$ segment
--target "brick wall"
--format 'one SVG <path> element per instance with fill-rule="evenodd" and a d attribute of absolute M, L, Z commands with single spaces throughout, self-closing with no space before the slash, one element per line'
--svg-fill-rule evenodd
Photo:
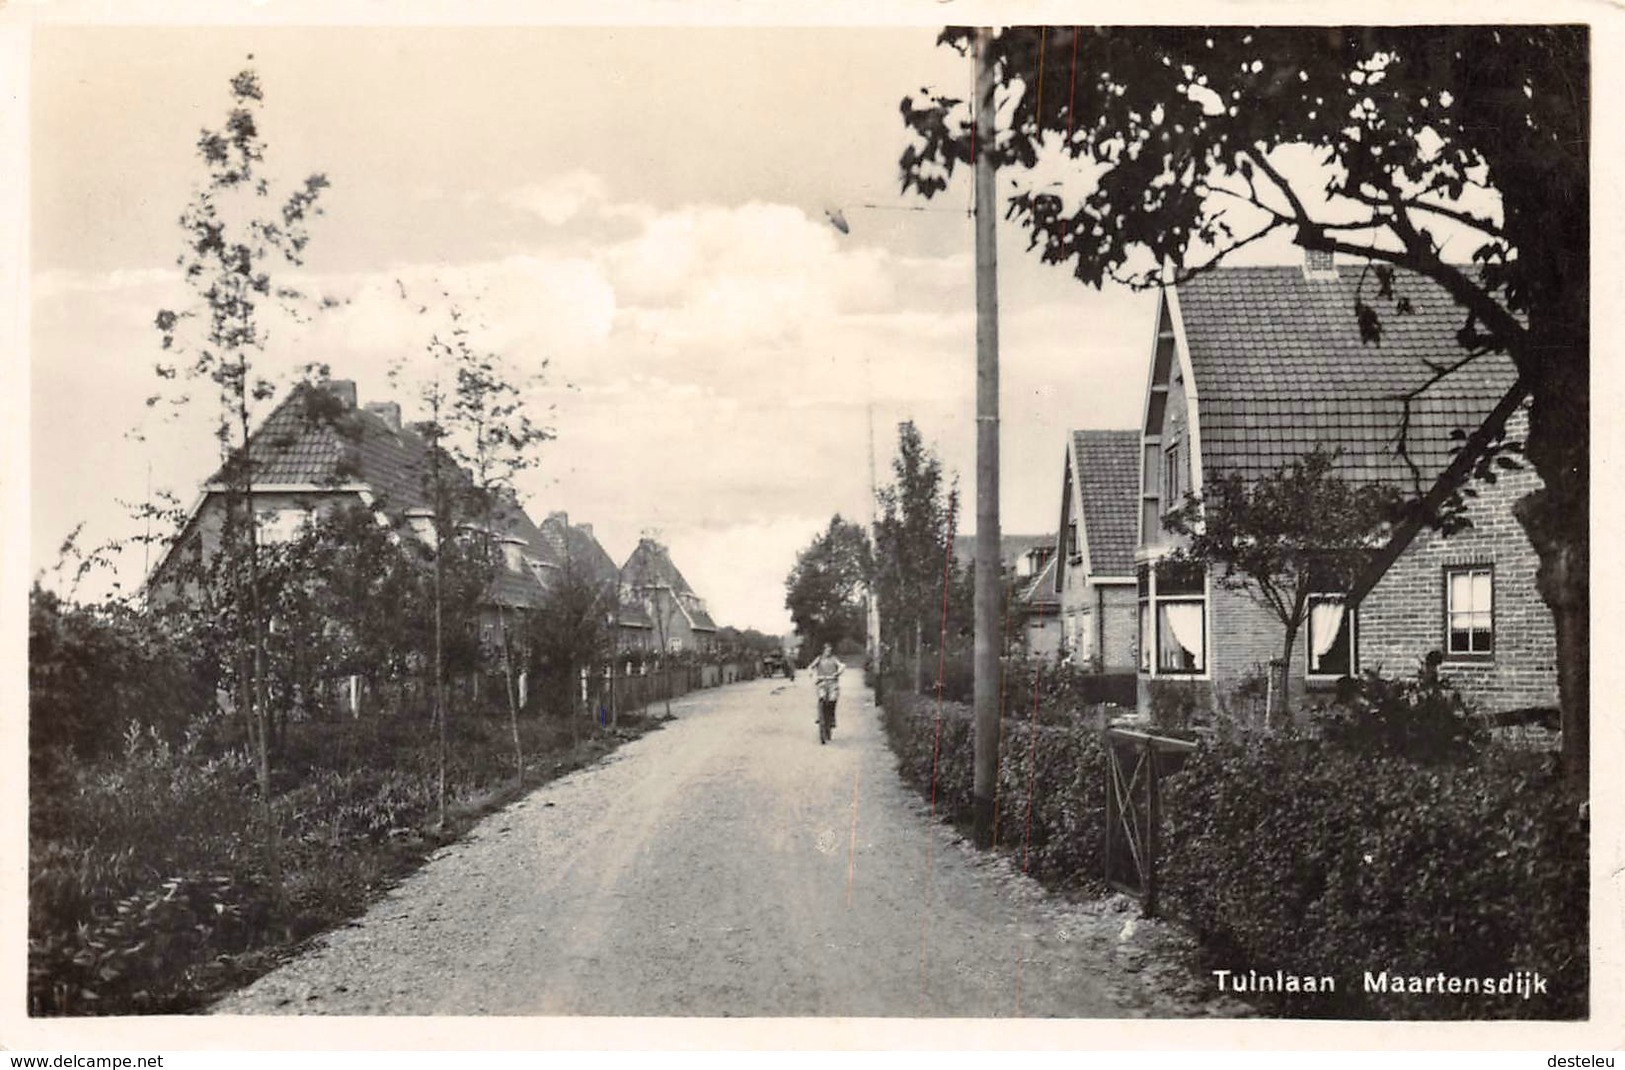
<path fill-rule="evenodd" d="M 1480 495 L 1469 506 L 1472 527 L 1447 538 L 1429 530 L 1420 534 L 1366 598 L 1359 611 L 1358 651 L 1361 668 L 1378 668 L 1391 675 L 1412 673 L 1426 652 L 1446 649 L 1444 569 L 1456 565 L 1488 565 L 1492 567 L 1494 654 L 1484 660 L 1446 659 L 1440 671 L 1484 711 L 1557 706 L 1556 646 L 1551 614 L 1534 587 L 1538 558 L 1511 510 L 1517 500 L 1541 484 L 1531 468 L 1502 474 L 1494 485 L 1474 484 Z M 1527 432 L 1527 418 L 1521 412 L 1509 422 L 1509 435 L 1519 438 Z"/>
<path fill-rule="evenodd" d="M 1138 664 L 1138 601 L 1134 585 L 1110 584 L 1099 587 L 1104 623 L 1098 628 L 1102 669 L 1109 672 L 1133 672 Z"/>

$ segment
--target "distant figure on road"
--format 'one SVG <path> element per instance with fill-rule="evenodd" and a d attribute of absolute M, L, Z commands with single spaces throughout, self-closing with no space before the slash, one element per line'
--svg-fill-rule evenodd
<path fill-rule="evenodd" d="M 831 644 L 826 643 L 821 654 L 808 666 L 812 671 L 820 705 L 827 701 L 831 727 L 835 727 L 835 708 L 839 693 L 839 677 L 845 666 L 833 653 Z"/>

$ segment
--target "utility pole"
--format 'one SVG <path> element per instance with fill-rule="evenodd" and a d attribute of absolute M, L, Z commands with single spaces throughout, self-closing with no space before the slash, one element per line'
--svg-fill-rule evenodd
<path fill-rule="evenodd" d="M 976 84 L 974 126 L 976 332 L 977 354 L 976 383 L 977 434 L 976 479 L 977 536 L 975 558 L 973 833 L 976 847 L 986 849 L 993 843 L 994 794 L 998 778 L 1000 635 L 999 599 L 1000 577 L 998 316 L 994 144 L 994 73 L 988 57 L 992 28 L 982 27 L 976 30 L 974 55 Z"/>

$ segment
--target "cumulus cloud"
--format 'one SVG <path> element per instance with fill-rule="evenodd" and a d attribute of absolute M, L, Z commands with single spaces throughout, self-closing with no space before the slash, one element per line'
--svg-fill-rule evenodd
<path fill-rule="evenodd" d="M 469 313 L 475 345 L 503 354 L 520 374 L 546 371 L 528 398 L 534 418 L 558 431 L 521 489 L 537 510 L 568 509 L 573 519 L 591 522 L 612 552 L 623 558 L 646 528 L 666 531 L 681 565 L 723 623 L 783 629 L 782 583 L 796 552 L 837 512 L 866 520 L 869 510 L 869 428 L 874 428 L 878 476 L 886 478 L 898 420 L 912 417 L 971 487 L 974 329 L 971 257 L 962 247 L 938 257 L 896 251 L 855 218 L 851 235 L 841 235 L 815 209 L 783 204 L 689 205 L 660 210 L 620 200 L 598 175 L 575 172 L 509 192 L 503 203 L 557 228 L 558 240 L 527 242 L 523 251 L 459 264 L 410 263 L 365 273 L 306 276 L 298 284 L 329 302 L 305 324 L 278 323 L 265 366 L 286 377 L 307 360 L 327 362 L 336 377 L 356 379 L 364 400 L 394 396 L 412 418 L 425 345 L 454 303 Z M 116 378 L 98 374 L 94 355 L 152 344 L 151 313 L 175 299 L 173 271 L 36 277 L 36 453 L 86 459 L 56 468 L 62 479 L 36 483 L 36 539 L 58 541 L 84 503 L 104 493 L 139 497 L 140 464 L 115 465 L 119 488 L 98 484 L 86 464 L 116 448 L 117 428 L 76 416 L 39 422 L 38 415 L 139 410 L 103 394 L 138 395 L 149 384 L 140 360 Z M 1139 393 L 1142 322 L 1133 318 L 1132 339 L 1115 338 L 1079 312 L 1081 288 L 1034 289 L 1019 260 L 1010 269 L 1022 299 L 1005 303 L 1006 502 L 1018 506 L 1006 529 L 1050 525 L 1061 438 L 1068 426 L 1112 425 L 1110 399 Z M 154 447 L 154 482 L 188 492 L 211 442 L 192 433 L 187 446 L 167 439 Z M 1092 374 L 1110 365 L 1114 346 L 1134 353 L 1131 375 Z M 406 366 L 404 385 L 387 374 L 399 363 Z"/>

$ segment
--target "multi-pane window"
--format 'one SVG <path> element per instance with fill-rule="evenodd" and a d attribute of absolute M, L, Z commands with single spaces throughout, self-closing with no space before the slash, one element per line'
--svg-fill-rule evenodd
<path fill-rule="evenodd" d="M 1067 532 L 1067 553 L 1069 562 L 1075 563 L 1081 559 L 1081 549 L 1078 537 L 1078 526 L 1076 518 L 1068 521 Z"/>
<path fill-rule="evenodd" d="M 1162 564 L 1154 572 L 1147 568 L 1140 568 L 1140 670 L 1157 676 L 1199 674 L 1206 670 L 1206 604 L 1204 574 L 1199 566 Z"/>
<path fill-rule="evenodd" d="M 1494 637 L 1493 614 L 1493 571 L 1486 566 L 1445 569 L 1446 654 L 1454 656 L 1487 656 L 1493 653 Z"/>
<path fill-rule="evenodd" d="M 1352 675 L 1355 668 L 1355 616 L 1348 611 L 1342 594 L 1320 594 L 1310 596 L 1308 606 L 1308 676 L 1337 677 Z"/>

